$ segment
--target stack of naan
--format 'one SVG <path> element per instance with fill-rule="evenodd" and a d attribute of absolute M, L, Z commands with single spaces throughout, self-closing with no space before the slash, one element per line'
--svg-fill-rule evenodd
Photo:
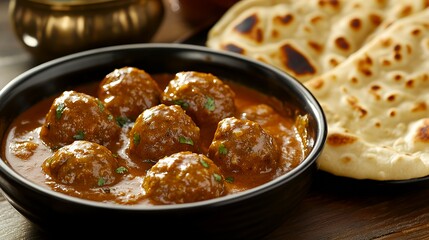
<path fill-rule="evenodd" d="M 351 0 L 337 1 L 307 0 L 303 1 L 281 0 L 242 0 L 231 8 L 209 32 L 206 46 L 217 49 L 231 50 L 273 65 L 292 75 L 309 89 L 320 103 L 326 115 L 328 123 L 328 137 L 324 151 L 318 161 L 320 169 L 335 175 L 359 179 L 388 180 L 401 180 L 429 176 L 429 0 L 367 0 L 357 1 Z"/>

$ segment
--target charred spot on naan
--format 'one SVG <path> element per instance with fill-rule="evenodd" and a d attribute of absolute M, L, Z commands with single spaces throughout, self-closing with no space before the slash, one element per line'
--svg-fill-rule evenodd
<path fill-rule="evenodd" d="M 363 106 L 359 105 L 359 101 L 358 98 L 351 96 L 350 96 L 346 98 L 346 100 L 348 104 L 351 108 L 355 110 L 360 118 L 364 118 L 367 114 L 368 112 Z"/>
<path fill-rule="evenodd" d="M 294 73 L 296 76 L 311 75 L 315 75 L 316 71 L 316 69 L 310 61 L 310 59 L 308 58 L 296 48 L 290 44 L 285 44 L 280 47 L 280 58 L 283 65 L 285 69 L 287 69 Z"/>
<path fill-rule="evenodd" d="M 232 43 L 229 43 L 224 45 L 223 44 L 222 49 L 225 50 L 241 54 L 245 55 L 245 49 L 241 47 L 236 44 Z"/>
<path fill-rule="evenodd" d="M 324 17 L 320 15 L 317 15 L 315 16 L 310 19 L 310 23 L 314 25 L 315 25 L 324 20 Z"/>
<path fill-rule="evenodd" d="M 405 5 L 399 12 L 399 14 L 401 17 L 405 17 L 411 15 L 413 12 L 413 7 L 409 5 Z"/>
<path fill-rule="evenodd" d="M 323 46 L 320 44 L 316 42 L 312 41 L 308 41 L 308 46 L 315 51 L 320 53 L 321 52 L 323 51 Z"/>
<path fill-rule="evenodd" d="M 422 142 L 429 143 L 429 120 L 427 119 L 423 121 L 422 120 L 422 125 L 417 128 L 417 132 L 415 136 L 415 141 L 418 142 Z"/>
<path fill-rule="evenodd" d="M 423 112 L 427 110 L 428 108 L 427 104 L 425 103 L 427 102 L 419 102 L 415 103 L 411 110 L 411 112 L 421 112 L 419 111 Z"/>
<path fill-rule="evenodd" d="M 316 90 L 323 88 L 324 84 L 324 80 L 322 78 L 319 78 L 315 79 L 308 84 L 309 86 L 310 84 L 311 88 L 315 89 Z"/>
<path fill-rule="evenodd" d="M 377 84 L 374 84 L 369 86 L 369 94 L 373 96 L 375 98 L 373 99 L 380 100 L 382 97 L 380 92 L 382 89 L 382 87 L 381 86 Z"/>
<path fill-rule="evenodd" d="M 350 47 L 350 44 L 345 37 L 339 37 L 335 39 L 335 47 L 336 45 L 338 49 L 346 52 L 349 51 Z"/>
<path fill-rule="evenodd" d="M 418 88 L 420 85 L 421 84 L 429 82 L 429 73 L 424 72 L 422 73 L 417 75 L 412 78 L 409 78 L 405 80 L 404 86 L 407 90 L 408 89 Z"/>
<path fill-rule="evenodd" d="M 329 64 L 331 67 L 332 68 L 333 68 L 340 64 L 342 61 L 336 58 L 330 58 L 329 60 Z"/>
<path fill-rule="evenodd" d="M 413 29 L 415 30 L 411 31 L 411 35 L 415 36 L 419 36 L 421 33 L 421 29 Z"/>
<path fill-rule="evenodd" d="M 358 71 L 362 73 L 363 75 L 368 76 L 368 77 L 372 75 L 372 73 L 371 69 L 373 65 L 373 61 L 371 57 L 367 55 L 365 55 L 365 56 L 357 61 L 357 67 Z"/>
<path fill-rule="evenodd" d="M 341 2 L 338 0 L 328 0 L 330 1 L 323 0 L 319 0 L 318 3 L 319 6 L 322 7 L 331 7 L 337 9 L 339 9 L 340 5 Z"/>
<path fill-rule="evenodd" d="M 352 20 L 351 18 L 350 25 L 351 29 L 356 31 L 360 30 L 362 26 L 362 22 L 361 19 L 357 18 L 353 18 Z"/>
<path fill-rule="evenodd" d="M 258 14 L 254 13 L 246 18 L 235 26 L 234 29 L 235 32 L 242 36 L 252 40 L 257 43 L 262 43 L 264 39 L 263 38 L 263 30 L 259 27 L 258 27 L 260 20 L 258 16 Z"/>
<path fill-rule="evenodd" d="M 278 24 L 283 25 L 287 25 L 291 23 L 294 19 L 293 15 L 291 14 L 286 14 L 282 16 L 276 15 L 278 16 L 275 16 L 273 21 L 277 23 Z"/>
<path fill-rule="evenodd" d="M 328 135 L 326 143 L 332 146 L 341 146 L 351 144 L 359 140 L 356 137 L 339 133 L 332 133 Z"/>
<path fill-rule="evenodd" d="M 294 21 L 294 16 L 291 14 L 287 13 L 283 15 L 277 15 L 274 17 L 273 18 L 273 25 L 277 27 L 274 27 L 271 33 L 271 37 L 274 39 L 278 39 L 280 36 L 279 29 L 280 29 L 289 25 Z"/>
<path fill-rule="evenodd" d="M 378 26 L 382 23 L 383 19 L 381 16 L 374 14 L 370 14 L 369 17 L 370 21 L 376 26 Z"/>

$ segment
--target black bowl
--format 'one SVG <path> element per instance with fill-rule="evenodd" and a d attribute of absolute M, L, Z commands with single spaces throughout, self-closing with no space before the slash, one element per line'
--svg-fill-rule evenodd
<path fill-rule="evenodd" d="M 285 73 L 267 65 L 233 53 L 220 52 L 197 46 L 181 44 L 132 44 L 91 50 L 56 59 L 38 66 L 20 75 L 0 91 L 0 132 L 3 139 L 8 126 L 15 117 L 41 99 L 59 93 L 72 87 L 90 81 L 99 80 L 114 69 L 126 66 L 139 67 L 150 73 L 175 73 L 180 71 L 189 70 L 213 73 L 219 77 L 239 82 L 297 106 L 301 114 L 308 114 L 309 118 L 308 140 L 310 151 L 305 160 L 293 170 L 261 186 L 239 193 L 201 202 L 163 206 L 126 206 L 95 202 L 76 198 L 61 194 L 35 184 L 16 172 L 4 161 L 0 161 L 0 186 L 5 197 L 20 213 L 47 232 L 59 237 L 92 234 L 96 236 L 138 236 L 145 238 L 150 236 L 169 237 L 192 239 L 253 239 L 262 237 L 278 227 L 308 192 L 317 168 L 316 161 L 324 145 L 327 129 L 325 117 L 319 104 L 308 90 L 300 83 Z M 4 160 L 4 151 L 0 157 Z"/>

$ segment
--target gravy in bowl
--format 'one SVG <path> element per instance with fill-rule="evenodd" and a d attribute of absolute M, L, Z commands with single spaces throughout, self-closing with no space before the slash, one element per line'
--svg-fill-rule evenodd
<path fill-rule="evenodd" d="M 76 94 L 72 96 L 84 102 L 80 94 L 93 97 L 95 111 L 103 112 L 115 125 L 102 124 L 96 117 L 86 117 L 85 112 L 89 107 L 83 106 L 74 112 L 72 121 L 79 121 L 86 126 L 82 129 L 67 127 L 64 122 L 56 126 L 52 123 L 66 117 L 64 109 L 76 106 L 65 101 L 55 105 L 60 95 L 52 96 L 36 104 L 18 116 L 10 126 L 2 145 L 2 150 L 7 162 L 19 173 L 35 183 L 72 196 L 97 201 L 129 205 L 142 204 L 148 205 L 173 204 L 199 201 L 247 190 L 267 182 L 293 169 L 305 158 L 307 153 L 306 132 L 307 120 L 306 116 L 296 115 L 293 107 L 253 89 L 225 79 L 219 79 L 209 73 L 189 72 L 181 72 L 192 76 L 184 83 L 195 82 L 207 78 L 227 86 L 233 94 L 223 95 L 227 90 L 211 85 L 201 85 L 179 86 L 174 93 L 169 92 L 173 80 L 179 78 L 178 74 L 147 74 L 154 79 L 161 92 L 156 102 L 143 107 L 141 114 L 127 115 L 126 111 L 109 110 L 108 97 L 101 98 L 99 93 L 104 83 L 97 81 L 69 90 Z M 232 99 L 233 109 L 218 104 L 228 98 Z M 56 137 L 50 138 L 43 137 L 45 131 L 52 131 Z M 124 105 L 118 109 L 129 109 L 131 104 L 124 99 Z M 84 150 L 90 154 L 81 157 L 75 156 Z M 194 97 L 203 92 L 201 101 Z M 51 110 L 52 124 L 47 124 Z M 68 135 L 73 139 L 71 143 L 64 137 Z M 101 147 L 108 155 L 101 155 Z M 102 125 L 106 132 L 100 135 Z M 127 69 L 132 73 L 140 69 Z M 184 88 L 190 91 L 183 96 Z M 121 83 L 119 75 L 116 80 Z M 74 132 L 68 134 L 67 129 Z"/>

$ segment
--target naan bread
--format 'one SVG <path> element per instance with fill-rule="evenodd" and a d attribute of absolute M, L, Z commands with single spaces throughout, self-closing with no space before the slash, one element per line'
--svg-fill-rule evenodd
<path fill-rule="evenodd" d="M 218 22 L 211 28 L 207 37 L 206 45 L 213 49 L 237 52 L 255 59 L 263 61 L 281 69 L 303 82 L 320 75 L 336 66 L 357 50 L 370 38 L 386 28 L 394 21 L 421 11 L 429 5 L 429 0 L 275 0 L 241 0 L 228 10 Z"/>
<path fill-rule="evenodd" d="M 384 31 L 380 33 L 356 52 L 335 68 L 316 78 L 303 83 L 317 98 L 325 112 L 328 123 L 328 136 L 325 148 L 318 162 L 320 169 L 336 175 L 359 179 L 388 180 L 400 180 L 420 177 L 429 175 L 429 9 L 397 21 Z"/>

